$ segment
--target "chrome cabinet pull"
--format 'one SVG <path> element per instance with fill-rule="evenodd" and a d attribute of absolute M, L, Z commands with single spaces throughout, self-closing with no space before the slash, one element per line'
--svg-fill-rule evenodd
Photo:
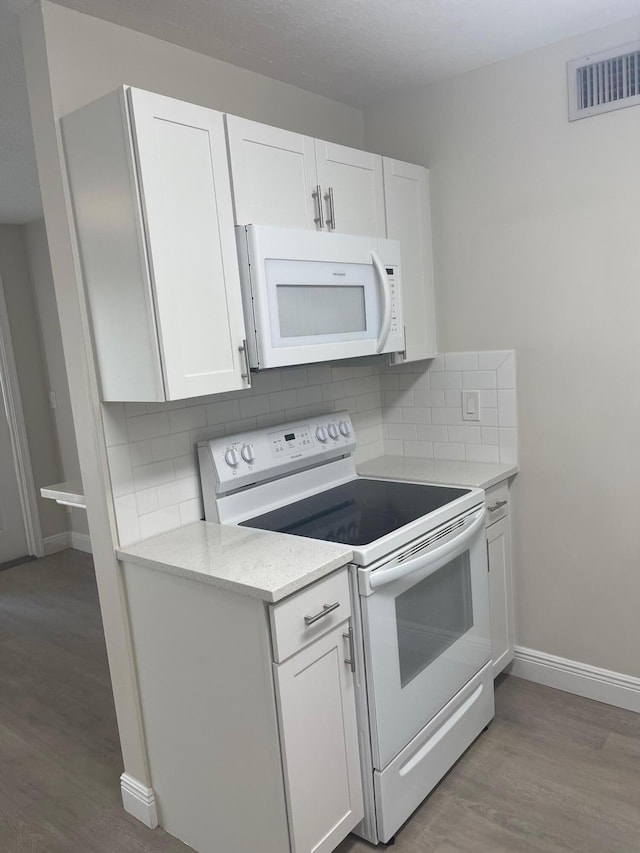
<path fill-rule="evenodd" d="M 322 611 L 311 616 L 305 616 L 304 619 L 306 625 L 309 626 L 338 608 L 340 606 L 340 602 L 336 602 L 330 605 L 324 604 Z"/>
<path fill-rule="evenodd" d="M 245 364 L 245 368 L 246 372 L 241 373 L 241 378 L 245 379 L 249 387 L 251 387 L 251 378 L 249 361 L 247 345 L 247 340 L 243 338 L 243 344 L 239 347 L 239 351 L 243 354 Z"/>
<path fill-rule="evenodd" d="M 349 640 L 350 657 L 344 659 L 344 662 L 349 665 L 352 673 L 355 673 L 355 661 L 353 639 L 353 629 L 350 625 L 347 633 L 343 633 L 343 638 Z"/>
<path fill-rule="evenodd" d="M 489 512 L 494 512 L 506 505 L 507 505 L 508 501 L 507 500 L 503 500 L 501 501 L 497 501 L 495 505 L 487 507 Z"/>
<path fill-rule="evenodd" d="M 316 208 L 317 215 L 314 219 L 314 223 L 316 223 L 320 229 L 324 229 L 324 222 L 322 204 L 322 193 L 320 185 L 316 185 L 316 189 L 312 194 Z"/>
<path fill-rule="evenodd" d="M 324 197 L 328 204 L 328 214 L 326 220 L 327 227 L 333 229 L 331 230 L 336 230 L 335 213 L 333 191 L 333 187 L 329 187 L 328 192 Z"/>

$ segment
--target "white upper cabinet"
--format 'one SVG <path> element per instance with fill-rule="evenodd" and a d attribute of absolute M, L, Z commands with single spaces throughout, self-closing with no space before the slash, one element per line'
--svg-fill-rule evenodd
<path fill-rule="evenodd" d="M 367 236 L 385 237 L 384 196 L 382 173 L 382 157 L 233 116 L 226 116 L 236 220 L 237 224 L 259 224 L 330 231 Z"/>
<path fill-rule="evenodd" d="M 435 310 L 428 169 L 383 156 L 384 189 L 387 237 L 400 240 L 403 313 L 405 328 L 405 351 L 398 361 L 406 362 L 432 358 L 436 356 Z"/>
<path fill-rule="evenodd" d="M 103 401 L 158 401 L 182 399 L 248 387 L 243 352 L 244 329 L 223 116 L 212 110 L 136 89 L 120 89 L 63 119 L 63 132 L 73 207 Z"/>

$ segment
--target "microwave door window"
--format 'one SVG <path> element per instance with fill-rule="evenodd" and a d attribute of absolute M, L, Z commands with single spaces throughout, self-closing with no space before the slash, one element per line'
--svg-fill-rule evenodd
<path fill-rule="evenodd" d="M 276 288 L 280 335 L 282 339 L 303 338 L 314 338 L 332 335 L 361 334 L 367 330 L 364 286 L 352 285 L 345 286 L 323 285 L 278 284 Z"/>

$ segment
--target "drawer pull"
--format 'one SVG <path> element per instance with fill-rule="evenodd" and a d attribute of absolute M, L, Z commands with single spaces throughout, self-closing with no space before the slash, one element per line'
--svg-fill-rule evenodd
<path fill-rule="evenodd" d="M 507 505 L 508 501 L 506 500 L 500 500 L 502 501 L 497 501 L 493 506 L 489 506 L 488 509 L 489 512 L 494 512 L 498 510 L 504 506 Z"/>
<path fill-rule="evenodd" d="M 340 602 L 336 602 L 330 605 L 325 604 L 320 612 L 312 616 L 305 616 L 304 619 L 306 625 L 309 626 L 338 608 L 340 606 Z"/>

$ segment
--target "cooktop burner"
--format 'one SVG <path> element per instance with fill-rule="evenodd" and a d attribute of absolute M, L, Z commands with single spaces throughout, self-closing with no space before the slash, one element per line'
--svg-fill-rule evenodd
<path fill-rule="evenodd" d="M 244 526 L 297 535 L 355 546 L 366 545 L 407 524 L 467 494 L 470 490 L 457 488 L 361 478 L 357 478 L 344 484 L 243 522 Z"/>

